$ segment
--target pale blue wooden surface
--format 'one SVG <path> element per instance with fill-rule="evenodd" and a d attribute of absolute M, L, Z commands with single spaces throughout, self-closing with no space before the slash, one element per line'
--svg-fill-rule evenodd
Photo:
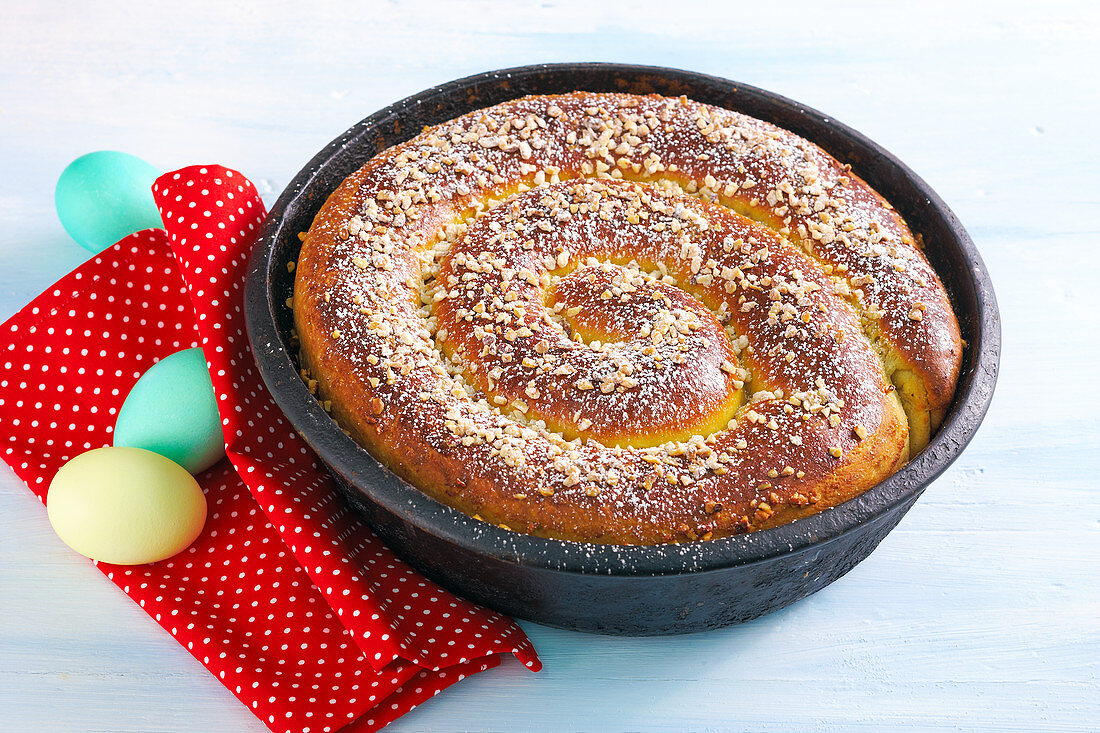
<path fill-rule="evenodd" d="M 311 13 L 301 7 L 148 2 L 130 6 L 0 0 L 0 319 L 5 318 L 86 256 L 64 233 L 52 211 L 52 187 L 63 165 L 84 151 L 108 148 L 135 152 L 163 168 L 218 161 L 252 176 L 270 202 L 293 173 L 328 140 L 374 110 L 430 85 L 491 68 L 546 61 L 609 60 L 684 67 L 767 87 L 828 112 L 885 145 L 926 178 L 958 213 L 985 256 L 1000 298 L 1005 340 L 1000 388 L 986 423 L 965 455 L 937 482 L 872 557 L 825 591 L 787 610 L 741 627 L 701 635 L 643 640 L 586 636 L 526 625 L 547 666 L 535 676 L 512 664 L 463 682 L 391 727 L 395 731 L 881 730 L 886 727 L 1034 730 L 1100 730 L 1100 523 L 1097 265 L 1100 210 L 1100 72 L 1100 14 L 1095 3 L 838 3 L 722 4 L 593 2 L 380 4 L 351 11 L 327 3 Z M 142 611 L 53 536 L 41 507 L 6 468 L 0 468 L 0 731 L 263 731 L 260 724 Z"/>

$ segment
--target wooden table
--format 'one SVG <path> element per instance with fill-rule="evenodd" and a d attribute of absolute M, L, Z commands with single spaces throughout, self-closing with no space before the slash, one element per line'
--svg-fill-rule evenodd
<path fill-rule="evenodd" d="M 897 154 L 936 187 L 970 230 L 992 272 L 1003 316 L 1004 352 L 998 396 L 974 443 L 865 563 L 818 595 L 756 622 L 708 634 L 656 639 L 602 638 L 525 625 L 547 666 L 536 676 L 513 664 L 463 682 L 392 726 L 393 731 L 653 731 L 919 729 L 1083 730 L 1100 728 L 1100 520 L 1097 286 L 1100 156 L 1100 10 L 1095 3 L 949 2 L 839 4 L 797 1 L 748 7 L 633 2 L 389 3 L 345 11 L 333 3 L 253 7 L 221 2 L 112 5 L 0 0 L 0 162 L 0 319 L 7 317 L 88 254 L 66 237 L 53 212 L 52 185 L 70 159 L 97 148 L 131 151 L 166 169 L 197 162 L 222 162 L 254 178 L 270 203 L 297 169 L 337 133 L 384 105 L 428 86 L 479 71 L 534 62 L 608 60 L 685 67 L 768 88 L 838 116 Z M 0 470 L 0 731 L 263 731 L 263 726 L 132 602 L 52 534 L 42 507 L 5 467 Z"/>

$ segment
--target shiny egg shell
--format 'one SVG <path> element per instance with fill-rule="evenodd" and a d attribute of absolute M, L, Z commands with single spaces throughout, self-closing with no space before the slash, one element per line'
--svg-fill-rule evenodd
<path fill-rule="evenodd" d="M 191 348 L 169 355 L 150 368 L 134 385 L 119 411 L 114 432 L 114 445 L 143 448 L 160 454 L 179 464 L 193 474 L 200 473 L 224 457 L 224 440 L 213 387 L 202 350 L 198 348 Z"/>
<path fill-rule="evenodd" d="M 154 562 L 174 556 L 192 544 L 201 532 L 206 518 L 207 506 L 203 492 L 191 474 L 178 465 L 158 454 L 137 448 L 107 447 L 89 451 L 70 460 L 57 472 L 50 486 L 46 501 L 49 520 L 59 537 L 74 550 L 93 559 L 113 564 L 134 565 Z"/>

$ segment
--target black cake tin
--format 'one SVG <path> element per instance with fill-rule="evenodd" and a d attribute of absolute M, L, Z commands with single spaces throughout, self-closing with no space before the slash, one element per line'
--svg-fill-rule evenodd
<path fill-rule="evenodd" d="M 676 69 L 601 63 L 571 63 L 528 66 L 484 73 L 430 88 L 369 116 L 325 147 L 296 175 L 271 210 L 264 235 L 253 253 L 245 298 L 249 339 L 263 378 L 280 408 L 329 468 L 341 490 L 391 548 L 431 579 L 467 598 L 513 616 L 567 629 L 622 635 L 650 635 L 694 632 L 750 620 L 788 605 L 828 585 L 869 555 L 925 490 L 954 461 L 975 434 L 991 401 L 999 368 L 1000 322 L 994 292 L 983 261 L 957 217 L 921 178 L 877 144 L 825 114 L 775 94 L 729 80 Z M 926 254 L 944 282 L 956 310 L 966 344 L 955 401 L 936 436 L 906 467 L 855 499 L 789 525 L 722 539 L 678 545 L 618 546 L 566 542 L 518 534 L 478 521 L 433 499 L 395 476 L 340 430 L 302 383 L 291 344 L 292 314 L 285 304 L 294 284 L 286 263 L 298 259 L 299 233 L 308 229 L 317 211 L 340 182 L 381 150 L 415 136 L 423 128 L 483 107 L 528 94 L 562 93 L 579 90 L 681 95 L 767 120 L 815 142 L 854 170 L 891 202 L 926 243 Z"/>

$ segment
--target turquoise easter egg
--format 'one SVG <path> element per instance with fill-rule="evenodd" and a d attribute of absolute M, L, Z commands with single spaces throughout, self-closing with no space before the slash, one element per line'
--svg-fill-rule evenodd
<path fill-rule="evenodd" d="M 217 463 L 224 454 L 223 436 L 213 387 L 201 348 L 190 348 L 166 357 L 149 369 L 132 388 L 119 411 L 114 432 L 114 445 L 141 448 L 157 453 L 177 463 L 194 475 Z"/>
<path fill-rule="evenodd" d="M 93 252 L 98 252 L 135 232 L 150 228 L 161 228 L 163 224 L 150 189 L 160 172 L 149 163 L 133 155 L 112 151 L 101 151 L 87 154 L 73 161 L 62 173 L 55 187 L 55 203 L 58 216 L 64 228 L 80 245 Z"/>

